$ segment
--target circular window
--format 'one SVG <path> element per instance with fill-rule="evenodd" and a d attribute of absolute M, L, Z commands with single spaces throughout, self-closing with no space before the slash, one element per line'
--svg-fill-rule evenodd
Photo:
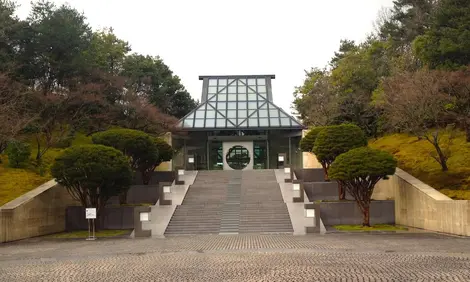
<path fill-rule="evenodd" d="M 250 162 L 250 156 L 249 152 L 245 147 L 238 145 L 236 145 L 229 149 L 229 150 L 226 156 L 226 161 L 229 166 L 233 169 L 238 170 L 244 169 Z"/>

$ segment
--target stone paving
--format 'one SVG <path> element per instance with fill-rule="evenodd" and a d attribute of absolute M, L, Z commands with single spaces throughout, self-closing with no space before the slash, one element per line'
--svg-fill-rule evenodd
<path fill-rule="evenodd" d="M 65 241 L 36 239 L 0 245 L 0 281 L 264 281 L 470 281 L 470 239 L 427 234 L 329 234 L 308 236 L 274 235 L 178 236 L 166 238 L 130 239 L 101 239 L 92 242 L 81 240 Z"/>

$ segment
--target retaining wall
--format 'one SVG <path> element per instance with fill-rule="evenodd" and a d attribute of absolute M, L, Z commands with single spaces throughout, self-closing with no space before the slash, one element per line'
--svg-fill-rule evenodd
<path fill-rule="evenodd" d="M 397 168 L 396 174 L 388 180 L 383 180 L 378 183 L 375 189 L 372 197 L 375 199 L 395 199 L 395 207 L 396 223 L 402 225 L 451 234 L 470 236 L 470 201 L 462 200 L 453 200 L 402 170 Z"/>
<path fill-rule="evenodd" d="M 53 180 L 52 180 L 35 189 L 26 193 L 18 198 L 0 207 L 0 242 L 7 242 L 65 231 L 65 213 L 66 207 L 74 204 L 79 205 L 69 194 L 65 188 L 59 185 Z"/>

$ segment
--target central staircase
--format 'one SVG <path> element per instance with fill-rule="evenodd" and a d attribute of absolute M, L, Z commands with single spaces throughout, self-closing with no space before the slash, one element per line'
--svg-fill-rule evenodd
<path fill-rule="evenodd" d="M 284 202 L 273 170 L 236 171 L 199 171 L 196 180 L 190 187 L 181 205 L 177 207 L 166 230 L 165 235 L 214 234 L 270 233 L 292 233 L 293 229 L 287 208 Z"/>

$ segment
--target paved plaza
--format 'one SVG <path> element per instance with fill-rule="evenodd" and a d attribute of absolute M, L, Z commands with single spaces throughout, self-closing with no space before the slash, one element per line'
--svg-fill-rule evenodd
<path fill-rule="evenodd" d="M 103 239 L 91 242 L 83 240 L 54 240 L 34 239 L 0 245 L 0 281 L 188 281 L 470 281 L 470 239 L 444 236 L 433 234 L 328 234 L 307 236 L 277 235 L 239 235 L 187 236 L 163 238 L 133 239 Z"/>

